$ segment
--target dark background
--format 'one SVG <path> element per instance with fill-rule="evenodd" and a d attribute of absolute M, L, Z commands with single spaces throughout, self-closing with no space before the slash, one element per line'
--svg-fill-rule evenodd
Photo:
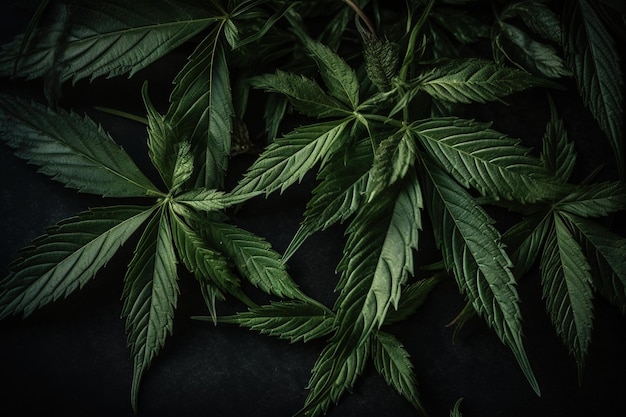
<path fill-rule="evenodd" d="M 582 382 L 578 384 L 576 364 L 550 325 L 542 299 L 537 270 L 519 284 L 526 349 L 543 393 L 538 398 L 525 380 L 511 353 L 480 320 L 473 320 L 453 339 L 453 328 L 447 326 L 465 305 L 452 278 L 439 285 L 416 316 L 388 329 L 403 342 L 412 357 L 425 406 L 434 417 L 447 416 L 456 401 L 463 396 L 462 410 L 465 417 L 530 416 L 622 416 L 626 389 L 626 319 L 600 298 L 596 299 L 593 339 Z M 120 314 L 122 283 L 133 245 L 128 244 L 90 284 L 64 301 L 45 307 L 26 319 L 15 317 L 0 321 L 0 414 L 32 415 L 36 413 L 94 416 L 132 416 L 130 397 L 132 367 Z M 191 320 L 190 316 L 207 314 L 194 279 L 181 272 L 181 291 L 173 334 L 147 374 L 141 391 L 139 416 L 290 416 L 304 404 L 311 368 L 324 345 L 322 341 L 294 344 L 235 327 Z M 41 175 L 2 145 L 0 152 L 0 276 L 7 276 L 9 263 L 18 256 L 18 250 L 52 224 L 89 207 L 115 203 L 69 190 Z M 151 98 L 164 111 L 173 78 L 189 51 L 181 50 L 155 64 L 156 71 L 142 71 L 129 80 L 124 77 L 66 86 L 62 106 L 90 114 L 146 169 L 150 169 L 145 145 L 146 131 L 143 125 L 93 110 L 93 105 L 108 106 L 143 115 L 140 86 L 148 78 Z M 279 252 L 285 249 L 297 229 L 313 182 L 309 177 L 302 186 L 289 189 L 284 195 L 250 201 L 233 219 L 236 224 L 267 238 Z M 343 245 L 343 228 L 337 227 L 313 236 L 289 262 L 289 272 L 307 293 L 330 306 L 334 300 L 335 271 Z M 328 416 L 417 416 L 414 409 L 379 377 L 370 364 L 356 384 L 353 393 L 342 398 L 339 405 L 330 409 Z M 494 120 L 496 128 L 515 137 L 532 140 L 540 138 L 549 115 L 545 99 L 530 92 L 512 96 L 509 107 L 502 105 L 478 108 L 484 121 Z M 572 138 L 599 137 L 596 127 L 572 90 L 556 94 Z M 602 139 L 578 147 L 582 170 L 613 159 Z M 1 18 L 2 43 L 23 30 L 30 16 L 8 6 Z M 0 79 L 0 92 L 43 100 L 39 82 L 14 82 Z M 228 184 L 233 185 L 255 156 L 244 155 L 232 158 Z M 217 307 L 223 315 L 234 311 L 238 306 L 225 303 Z"/>

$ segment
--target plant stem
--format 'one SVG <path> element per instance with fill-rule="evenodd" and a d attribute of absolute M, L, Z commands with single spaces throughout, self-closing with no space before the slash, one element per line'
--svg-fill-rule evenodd
<path fill-rule="evenodd" d="M 371 21 L 361 8 L 355 3 L 351 0 L 343 0 L 344 4 L 345 3 L 354 10 L 367 26 L 369 30 L 372 35 L 376 36 L 376 31 Z"/>

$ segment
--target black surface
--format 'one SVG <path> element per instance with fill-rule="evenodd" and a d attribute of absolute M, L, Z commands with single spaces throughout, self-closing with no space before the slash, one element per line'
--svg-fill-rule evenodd
<path fill-rule="evenodd" d="M 582 381 L 579 387 L 575 362 L 556 335 L 546 316 L 536 271 L 519 285 L 525 326 L 525 345 L 543 393 L 538 398 L 528 385 L 510 352 L 480 320 L 474 320 L 452 341 L 453 328 L 445 327 L 465 305 L 452 279 L 436 288 L 417 316 L 389 329 L 401 339 L 412 357 L 426 408 L 436 417 L 447 416 L 457 399 L 464 397 L 462 409 L 464 417 L 531 416 L 623 416 L 623 396 L 626 391 L 626 319 L 600 299 L 596 301 L 593 341 Z M 0 323 L 0 415 L 34 415 L 131 416 L 130 395 L 132 364 L 125 344 L 124 323 L 120 318 L 122 281 L 131 253 L 130 244 L 84 289 L 61 302 L 45 307 L 27 319 L 11 318 Z M 302 406 L 311 369 L 324 343 L 292 344 L 242 329 L 189 320 L 189 316 L 207 314 L 194 280 L 181 273 L 181 291 L 173 334 L 146 376 L 141 392 L 139 416 L 147 417 L 168 416 L 290 416 Z M 110 203 L 63 188 L 15 157 L 4 145 L 0 150 L 0 196 L 1 276 L 22 247 L 53 223 L 84 209 Z M 95 111 L 92 105 L 124 106 L 124 110 L 143 114 L 139 87 L 148 77 L 153 101 L 163 104 L 184 52 L 159 62 L 159 71 L 138 73 L 133 79 L 98 80 L 92 84 L 81 82 L 74 88 L 67 87 L 62 105 L 86 111 L 137 159 L 140 166 L 148 167 L 145 144 L 145 126 Z M 240 226 L 264 236 L 281 252 L 297 229 L 311 187 L 310 177 L 302 187 L 293 187 L 283 195 L 249 202 L 233 219 Z M 336 278 L 334 271 L 341 254 L 343 229 L 336 227 L 312 237 L 291 260 L 288 270 L 306 292 L 331 306 Z M 416 412 L 368 366 L 352 392 L 329 411 L 328 416 L 416 416 Z M 539 112 L 532 95 L 519 95 L 513 100 L 522 108 L 513 121 L 505 118 L 510 108 L 498 107 L 484 117 L 499 118 L 496 127 L 516 137 L 540 137 L 547 117 L 544 106 Z M 561 103 L 571 101 L 569 118 L 574 136 L 596 129 L 573 94 L 562 93 Z M 35 83 L 1 81 L 1 92 L 41 98 L 41 85 Z M 22 30 L 27 15 L 4 14 L 3 39 Z M 583 151 L 592 164 L 611 158 L 598 143 Z M 231 185 L 252 159 L 249 155 L 232 159 Z M 237 306 L 225 304 L 219 310 L 227 313 Z"/>

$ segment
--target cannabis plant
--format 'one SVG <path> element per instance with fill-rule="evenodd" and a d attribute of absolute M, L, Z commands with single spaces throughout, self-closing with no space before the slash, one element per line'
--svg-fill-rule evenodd
<path fill-rule="evenodd" d="M 41 79 L 46 102 L 0 94 L 0 136 L 14 153 L 63 186 L 101 197 L 102 204 L 53 225 L 19 254 L 0 288 L 0 317 L 29 314 L 82 288 L 121 250 L 133 250 L 124 278 L 122 315 L 133 365 L 131 404 L 137 413 L 141 382 L 173 331 L 181 277 L 193 277 L 206 305 L 206 313 L 192 318 L 218 327 L 237 325 L 298 344 L 318 339 L 324 343 L 308 384 L 308 397 L 294 415 L 321 416 L 352 390 L 368 363 L 423 416 L 429 411 L 418 390 L 416 373 L 401 336 L 388 329 L 418 312 L 434 287 L 451 279 L 468 303 L 454 321 L 458 330 L 470 320 L 482 320 L 510 351 L 532 390 L 541 391 L 525 349 L 518 283 L 538 266 L 547 315 L 582 375 L 594 325 L 594 300 L 600 296 L 626 313 L 626 238 L 610 225 L 626 206 L 623 124 L 623 81 L 616 42 L 623 40 L 624 9 L 618 1 L 506 2 L 416 0 L 389 4 L 375 1 L 188 0 L 126 1 L 61 0 L 40 2 L 24 32 L 2 48 L 0 75 L 17 81 Z M 145 124 L 147 152 L 152 167 L 142 167 L 92 118 L 65 107 L 64 94 L 83 79 L 146 76 L 156 61 L 187 47 L 188 60 L 180 63 L 164 110 L 152 103 L 150 82 L 143 83 L 144 114 L 130 114 L 119 107 L 98 109 Z M 307 177 L 315 182 L 299 227 L 283 254 L 273 249 L 269 241 L 237 225 L 238 210 L 248 203 L 298 186 Z M 305 293 L 287 266 L 314 234 L 339 225 L 345 231 L 332 304 L 324 303 Z M 549 110 L 543 137 L 520 139 L 496 129 L 484 116 L 487 103 L 497 107 L 524 91 L 533 91 Z M 602 135 L 580 140 L 610 148 L 614 159 L 592 169 L 578 164 L 578 144 L 569 138 L 568 123 L 552 95 L 573 88 Z M 255 158 L 232 187 L 228 184 L 230 161 L 243 152 Z M 220 302 L 235 301 L 239 312 L 222 314 Z M 507 117 L 516 118 L 513 105 Z M 458 401 L 452 413 L 460 416 Z"/>

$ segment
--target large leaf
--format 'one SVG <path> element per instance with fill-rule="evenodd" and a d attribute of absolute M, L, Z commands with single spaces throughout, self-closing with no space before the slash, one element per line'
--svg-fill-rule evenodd
<path fill-rule="evenodd" d="M 204 155 L 204 160 L 200 165 L 203 174 L 199 180 L 198 185 L 211 188 L 218 188 L 222 187 L 230 153 L 233 127 L 232 121 L 234 114 L 229 73 L 225 52 L 221 42 L 222 24 L 204 38 L 189 58 L 187 63 L 175 78 L 175 87 L 170 97 L 171 105 L 165 117 L 169 124 L 176 127 L 178 134 L 192 142 L 198 154 Z"/>
<path fill-rule="evenodd" d="M 593 320 L 593 295 L 590 271 L 590 267 L 579 245 L 574 238 L 563 218 L 557 214 L 554 218 L 554 230 L 549 235 L 541 261 L 543 296 L 546 301 L 547 309 L 552 322 L 557 332 L 574 356 L 578 364 L 580 375 L 591 339 Z"/>
<path fill-rule="evenodd" d="M 138 207 L 121 207 L 114 207 L 94 209 L 63 221 L 48 229 L 44 235 L 34 240 L 31 246 L 24 249 L 20 258 L 10 266 L 10 275 L 3 280 L 0 287 L 0 318 L 13 314 L 22 313 L 26 316 L 32 313 L 37 308 L 63 297 L 84 286 L 113 256 L 128 239 L 146 220 L 151 213 L 150 209 Z"/>
<path fill-rule="evenodd" d="M 345 142 L 346 128 L 350 123 L 350 118 L 342 121 L 334 121 L 304 126 L 295 130 L 284 137 L 273 142 L 259 157 L 248 170 L 242 180 L 232 191 L 233 195 L 261 192 L 268 194 L 278 190 L 283 191 L 294 183 L 301 180 L 317 163 L 326 161 Z"/>
<path fill-rule="evenodd" d="M 372 354 L 374 364 L 378 372 L 382 375 L 389 385 L 393 387 L 413 405 L 423 415 L 427 414 L 421 402 L 417 389 L 417 381 L 409 355 L 399 340 L 394 336 L 386 332 L 378 331 L 372 336 L 373 343 Z"/>
<path fill-rule="evenodd" d="M 305 342 L 328 335 L 333 329 L 334 316 L 327 311 L 317 306 L 299 301 L 285 301 L 283 302 L 273 302 L 268 305 L 250 308 L 248 312 L 240 312 L 233 316 L 220 317 L 218 322 L 236 324 L 266 334 L 288 340 L 292 343 L 300 341 Z"/>
<path fill-rule="evenodd" d="M 24 51 L 16 68 L 16 76 L 31 78 L 46 76 L 52 78 L 52 82 L 63 82 L 69 79 L 76 81 L 83 78 L 110 77 L 128 73 L 132 75 L 193 37 L 215 20 L 215 13 L 191 0 L 172 2 L 165 0 L 148 1 L 144 0 L 130 2 L 123 0 L 98 1 L 94 0 L 84 0 L 57 6 L 56 20 L 51 26 L 36 30 Z M 18 54 L 22 40 L 20 36 L 12 43 L 6 46 L 0 62 L 0 75 L 7 76 L 13 73 L 14 61 Z"/>
<path fill-rule="evenodd" d="M 56 113 L 43 105 L 16 98 L 0 95 L 0 138 L 12 148 L 17 156 L 39 166 L 39 171 L 66 185 L 82 192 L 96 194 L 109 197 L 127 197 L 159 194 L 158 190 L 134 163 L 128 154 L 116 144 L 103 130 L 87 117 L 82 118 L 75 114 L 60 110 Z"/>
<path fill-rule="evenodd" d="M 123 295 L 124 302 L 122 315 L 126 320 L 126 328 L 128 343 L 134 363 L 133 381 L 131 391 L 132 408 L 137 411 L 139 390 L 142 379 L 154 358 L 158 355 L 173 327 L 173 318 L 178 296 L 178 289 L 175 251 L 167 211 L 162 207 L 157 214 L 153 216 L 140 239 L 126 274 Z"/>
<path fill-rule="evenodd" d="M 521 146 L 518 140 L 510 138 L 489 128 L 489 125 L 468 120 L 452 118 L 433 118 L 429 120 L 415 123 L 412 129 L 429 154 L 437 160 L 446 171 L 453 175 L 456 180 L 467 186 L 473 186 L 482 194 L 497 199 L 501 198 L 517 200 L 523 202 L 532 202 L 553 196 L 554 188 L 550 183 L 545 167 L 539 159 L 530 155 L 530 149 Z"/>
<path fill-rule="evenodd" d="M 436 240 L 442 253 L 446 268 L 453 273 L 461 292 L 465 294 L 477 312 L 513 352 L 521 368 L 535 392 L 539 394 L 539 388 L 525 353 L 522 340 L 522 321 L 516 284 L 511 270 L 512 264 L 503 247 L 500 234 L 493 225 L 494 221 L 463 187 L 450 178 L 441 168 L 426 158 L 423 158 L 425 173 L 425 199 L 433 225 Z"/>
<path fill-rule="evenodd" d="M 564 44 L 567 62 L 574 74 L 581 97 L 606 135 L 615 154 L 616 161 L 622 180 L 626 174 L 624 157 L 623 120 L 624 111 L 623 107 L 624 87 L 616 45 L 592 6 L 584 0 L 566 2 L 563 17 L 564 24 L 566 29 L 564 35 L 565 39 Z"/>
<path fill-rule="evenodd" d="M 513 3 L 506 7 L 500 16 L 500 19 L 506 19 L 518 17 L 534 32 L 546 39 L 559 44 L 562 40 L 561 24 L 558 16 L 551 10 L 549 6 L 542 2 L 532 0 L 530 1 L 521 1 Z"/>
<path fill-rule="evenodd" d="M 453 60 L 421 76 L 416 82 L 417 87 L 437 99 L 457 103 L 470 103 L 474 102 L 483 103 L 496 100 L 522 90 L 535 86 L 546 85 L 545 81 L 520 70 L 499 65 L 489 61 L 476 59 Z"/>

